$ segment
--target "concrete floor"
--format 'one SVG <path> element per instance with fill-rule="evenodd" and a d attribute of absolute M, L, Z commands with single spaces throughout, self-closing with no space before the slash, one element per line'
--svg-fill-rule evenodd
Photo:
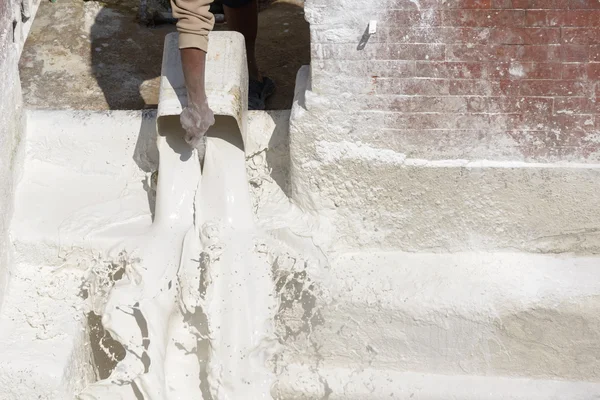
<path fill-rule="evenodd" d="M 130 7 L 107 4 L 94 1 L 70 0 L 60 0 L 55 3 L 43 0 L 21 57 L 20 70 L 25 102 L 29 108 L 44 109 L 75 109 L 90 110 L 155 108 L 157 104 L 164 35 L 175 30 L 175 25 L 164 25 L 149 27 L 139 24 L 136 20 L 136 11 Z M 267 104 L 268 109 L 289 109 L 292 103 L 296 73 L 300 66 L 310 63 L 310 44 L 308 23 L 304 19 L 302 7 L 287 0 L 277 1 L 259 14 L 259 34 L 257 48 L 257 55 L 262 71 L 277 82 L 277 90 Z M 226 25 L 219 25 L 215 29 L 222 30 L 227 29 Z"/>

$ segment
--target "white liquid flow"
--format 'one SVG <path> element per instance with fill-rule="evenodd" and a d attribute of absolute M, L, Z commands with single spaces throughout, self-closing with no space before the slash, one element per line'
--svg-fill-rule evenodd
<path fill-rule="evenodd" d="M 113 249 L 113 257 L 126 255 L 129 259 L 122 278 L 116 282 L 99 310 L 105 330 L 126 349 L 126 356 L 117 365 L 108 379 L 90 385 L 78 398 L 85 400 L 140 400 L 196 400 L 271 399 L 270 390 L 275 377 L 267 365 L 275 349 L 273 320 L 277 305 L 272 277 L 271 266 L 265 255 L 256 249 L 257 234 L 253 221 L 245 168 L 245 157 L 242 140 L 236 120 L 220 116 L 208 134 L 206 153 L 202 175 L 196 152 L 184 143 L 178 117 L 164 117 L 159 120 L 158 146 L 160 167 L 154 221 L 148 232 L 140 237 L 126 239 Z"/>

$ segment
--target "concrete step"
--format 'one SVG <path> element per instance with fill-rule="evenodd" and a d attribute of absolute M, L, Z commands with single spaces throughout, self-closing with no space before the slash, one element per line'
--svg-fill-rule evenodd
<path fill-rule="evenodd" d="M 600 265 L 600 258 L 563 255 L 537 255 L 517 253 L 470 253 L 436 254 L 385 252 L 363 252 L 341 255 L 332 264 L 329 280 L 311 283 L 328 293 L 329 301 L 306 295 L 299 310 L 292 307 L 283 310 L 283 323 L 291 333 L 282 362 L 286 364 L 305 363 L 317 367 L 321 361 L 336 367 L 420 372 L 436 374 L 502 376 L 600 382 L 600 282 L 597 278 Z"/>
<path fill-rule="evenodd" d="M 102 237 L 116 231 L 123 235 L 143 232 L 151 225 L 155 193 L 149 188 L 151 174 L 158 168 L 158 155 L 156 145 L 156 112 L 126 111 L 95 112 L 83 111 L 28 111 L 28 130 L 23 171 L 16 192 L 15 209 L 11 229 L 11 234 L 18 262 L 45 265 L 52 259 L 59 266 L 68 258 L 70 263 L 77 263 L 76 258 L 91 259 L 103 248 Z M 289 111 L 253 111 L 248 113 L 248 136 L 246 146 L 249 180 L 265 180 L 263 169 L 267 168 L 278 186 L 287 187 L 289 180 L 287 176 L 289 160 L 287 145 Z M 265 191 L 253 188 L 253 198 Z"/>
<path fill-rule="evenodd" d="M 316 370 L 300 365 L 291 365 L 280 375 L 276 388 L 278 398 L 289 400 L 329 399 L 334 400 L 512 400 L 595 400 L 600 398 L 600 383 L 524 379 L 514 378 L 459 375 L 455 376 L 379 370 L 368 368 L 357 370 L 324 366 Z"/>
<path fill-rule="evenodd" d="M 48 265 L 38 266 L 20 264 L 15 266 L 0 317 L 0 353 L 2 357 L 0 364 L 0 387 L 2 387 L 1 399 L 21 399 L 70 400 L 90 382 L 95 380 L 94 364 L 92 360 L 92 353 L 81 289 L 82 281 L 81 272 L 68 269 L 58 269 Z"/>
<path fill-rule="evenodd" d="M 28 111 L 27 122 L 28 129 L 23 170 L 16 191 L 15 209 L 11 232 L 14 258 L 9 285 L 0 313 L 0 353 L 6 362 L 0 361 L 0 399 L 20 399 L 69 400 L 95 378 L 95 371 L 102 375 L 102 366 L 91 357 L 108 357 L 97 349 L 98 341 L 90 336 L 101 333 L 89 320 L 89 306 L 84 283 L 92 266 L 102 263 L 106 233 L 118 231 L 122 236 L 144 231 L 151 225 L 153 200 L 146 181 L 157 167 L 156 130 L 156 113 L 135 111 L 86 112 L 76 111 Z M 267 167 L 278 169 L 273 179 L 286 184 L 287 162 L 287 131 L 289 111 L 262 112 L 254 111 L 248 114 L 248 137 L 246 148 L 249 159 L 249 178 L 258 180 L 256 194 L 265 192 L 266 183 L 258 184 L 269 177 Z"/>
<path fill-rule="evenodd" d="M 93 256 L 89 239 L 107 229 L 118 227 L 125 229 L 132 226 L 142 229 L 151 223 L 151 203 L 143 182 L 157 166 L 157 151 L 155 141 L 155 113 L 122 111 L 104 112 L 58 111 L 30 111 L 28 115 L 28 136 L 25 148 L 25 162 L 15 196 L 15 209 L 11 230 L 17 261 L 33 264 L 46 265 L 53 259 L 59 264 L 64 262 L 64 257 L 82 248 L 87 248 L 88 258 Z"/>

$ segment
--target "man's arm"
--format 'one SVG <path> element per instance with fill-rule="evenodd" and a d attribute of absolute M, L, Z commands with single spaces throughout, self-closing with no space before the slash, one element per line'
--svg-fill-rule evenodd
<path fill-rule="evenodd" d="M 181 57 L 183 70 L 188 96 L 188 105 L 181 115 L 181 123 L 187 133 L 185 140 L 193 147 L 197 147 L 202 143 L 202 139 L 207 130 L 214 122 L 214 116 L 208 105 L 205 88 L 205 63 L 208 44 L 208 34 L 214 26 L 214 16 L 209 11 L 211 0 L 171 0 L 174 17 L 179 19 L 177 26 L 179 33 L 179 46 L 181 50 Z"/>

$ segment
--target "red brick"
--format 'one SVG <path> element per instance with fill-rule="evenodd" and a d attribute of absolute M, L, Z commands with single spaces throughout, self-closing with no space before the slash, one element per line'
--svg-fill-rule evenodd
<path fill-rule="evenodd" d="M 600 26 L 600 10 L 573 10 L 565 12 L 566 16 L 565 22 L 563 26 Z"/>
<path fill-rule="evenodd" d="M 440 96 L 436 97 L 420 96 L 394 96 L 392 99 L 387 101 L 389 110 L 393 111 L 409 113 L 447 113 L 466 112 L 467 108 L 467 100 L 462 97 L 458 97 Z"/>
<path fill-rule="evenodd" d="M 571 3 L 571 0 L 555 0 L 551 1 L 552 5 L 553 8 L 560 9 L 567 9 Z M 541 8 L 543 7 L 542 4 L 546 4 L 546 0 L 531 0 L 535 2 L 535 5 L 537 5 Z"/>
<path fill-rule="evenodd" d="M 562 67 L 562 80 L 587 80 L 587 63 L 565 63 Z"/>
<path fill-rule="evenodd" d="M 492 8 L 495 9 L 509 9 L 513 8 L 512 1 L 513 0 L 493 0 L 492 3 Z"/>
<path fill-rule="evenodd" d="M 415 71 L 415 76 L 421 77 L 442 78 L 474 79 L 482 78 L 483 70 L 483 66 L 481 63 L 473 62 L 437 62 L 417 61 Z"/>
<path fill-rule="evenodd" d="M 404 129 L 439 129 L 444 127 L 444 125 L 448 126 L 448 123 L 445 116 L 441 116 L 437 114 L 432 115 L 430 114 L 415 114 L 393 113 L 384 115 L 385 126 L 398 128 L 400 127 Z"/>
<path fill-rule="evenodd" d="M 490 113 L 490 97 L 476 96 L 470 96 L 464 97 L 467 102 L 467 108 L 468 112 L 473 113 Z"/>
<path fill-rule="evenodd" d="M 591 112 L 590 102 L 588 98 L 580 97 L 556 97 L 553 101 L 553 114 L 565 114 L 569 115 L 578 114 L 587 114 Z"/>
<path fill-rule="evenodd" d="M 587 65 L 587 75 L 588 79 L 593 80 L 600 80 L 600 63 L 590 63 L 588 64 Z"/>
<path fill-rule="evenodd" d="M 583 45 L 588 44 L 600 44 L 600 28 L 589 28 L 563 27 L 561 30 L 561 42 L 568 44 L 579 44 Z"/>
<path fill-rule="evenodd" d="M 345 43 L 337 44 L 324 44 L 316 43 L 311 46 L 311 55 L 313 60 L 362 60 L 366 61 L 371 60 L 415 60 L 419 59 L 430 60 L 443 60 L 445 57 L 445 49 L 444 45 L 438 44 L 397 44 L 375 43 L 364 48 L 364 50 L 357 50 L 356 44 Z"/>
<path fill-rule="evenodd" d="M 389 9 L 395 9 L 416 10 L 420 7 L 422 9 L 430 9 L 441 8 L 444 4 L 436 0 L 418 0 L 419 7 L 415 2 L 415 0 L 385 0 L 385 7 Z M 311 5 L 318 6 L 321 8 L 331 9 L 335 7 L 339 9 L 340 2 L 334 2 L 337 4 L 332 4 L 331 0 L 311 0 Z M 365 9 L 365 4 L 346 3 L 342 6 L 356 10 L 360 5 L 360 9 Z M 382 2 L 378 2 L 377 5 L 382 5 Z"/>
<path fill-rule="evenodd" d="M 415 96 L 419 95 L 424 96 L 444 96 L 449 94 L 449 84 L 447 80 L 437 79 L 403 79 L 383 78 L 377 80 L 374 84 L 376 94 L 384 94 L 407 95 Z"/>
<path fill-rule="evenodd" d="M 533 63 L 529 64 L 525 64 L 526 76 L 530 79 L 558 79 L 562 78 L 562 64 L 556 63 Z"/>
<path fill-rule="evenodd" d="M 473 28 L 451 27 L 406 27 L 391 28 L 387 33 L 386 39 L 388 43 L 444 43 L 448 44 L 453 43 L 470 43 L 487 44 L 489 36 L 489 28 Z"/>
<path fill-rule="evenodd" d="M 519 82 L 520 84 L 520 94 L 526 96 L 583 96 L 586 92 L 585 87 L 585 83 L 579 81 L 561 80 L 523 80 Z"/>
<path fill-rule="evenodd" d="M 512 0 L 513 8 L 520 9 L 567 9 L 569 5 L 569 0 Z"/>
<path fill-rule="evenodd" d="M 393 44 L 389 45 L 385 44 L 381 44 L 376 50 L 376 58 L 380 60 L 443 60 L 445 57 L 444 46 L 436 44 Z"/>
<path fill-rule="evenodd" d="M 600 2 L 597 0 L 571 0 L 570 3 L 570 8 L 573 9 L 600 9 Z"/>
<path fill-rule="evenodd" d="M 553 26 L 562 27 L 567 25 L 566 19 L 567 20 L 568 19 L 568 15 L 569 11 L 564 11 L 562 10 L 558 11 L 550 10 L 552 11 L 547 11 L 547 22 L 548 26 Z"/>
<path fill-rule="evenodd" d="M 562 69 L 563 65 L 560 63 L 545 63 L 525 62 L 513 61 L 515 62 L 499 63 L 493 63 L 489 65 L 489 70 L 488 75 L 490 79 L 559 79 L 563 78 L 562 73 Z"/>
<path fill-rule="evenodd" d="M 490 35 L 490 43 L 501 44 L 552 44 L 560 42 L 560 28 L 510 28 L 504 27 L 502 28 L 492 28 Z"/>
<path fill-rule="evenodd" d="M 561 27 L 567 25 L 568 11 L 559 10 L 526 10 L 526 14 L 525 23 L 526 26 L 548 26 Z"/>
<path fill-rule="evenodd" d="M 548 114 L 548 115 L 552 113 L 553 99 L 547 98 L 529 97 L 519 98 L 517 102 L 515 99 L 505 98 L 506 105 L 505 106 L 505 112 L 522 113 L 531 113 L 540 115 L 544 114 Z"/>
<path fill-rule="evenodd" d="M 357 94 L 347 101 L 350 107 L 356 107 L 365 110 L 385 111 L 415 113 L 443 113 L 466 112 L 466 100 L 464 97 L 448 96 L 411 96 L 405 95 L 383 94 L 379 95 L 373 94 Z"/>
<path fill-rule="evenodd" d="M 591 45 L 589 51 L 589 60 L 595 62 L 600 62 L 600 45 Z"/>
<path fill-rule="evenodd" d="M 556 62 L 560 60 L 560 49 L 561 45 L 526 45 L 522 46 L 511 46 L 516 47 L 517 53 L 515 59 L 525 61 L 550 62 Z"/>
<path fill-rule="evenodd" d="M 466 80 L 456 80 L 450 81 L 449 90 L 449 95 L 466 96 L 489 96 L 494 94 L 494 87 L 491 81 L 485 80 Z"/>
<path fill-rule="evenodd" d="M 490 32 L 489 28 L 452 27 L 445 27 L 440 29 L 440 34 L 443 40 L 443 42 L 448 44 L 453 43 L 462 44 L 466 43 L 479 44 L 488 44 Z"/>
<path fill-rule="evenodd" d="M 320 69 L 330 74 L 335 74 L 348 76 L 348 79 L 353 79 L 353 77 L 363 77 L 367 75 L 382 77 L 395 77 L 399 78 L 406 77 L 414 77 L 415 73 L 415 61 L 393 60 L 380 60 L 356 61 L 331 59 L 329 60 L 319 60 L 319 67 Z"/>
<path fill-rule="evenodd" d="M 590 113 L 595 114 L 600 114 L 600 98 L 596 98 L 594 97 L 592 98 L 588 98 L 587 105 L 590 112 Z M 600 122 L 600 118 L 596 118 L 596 126 Z"/>
<path fill-rule="evenodd" d="M 518 58 L 518 46 L 502 45 L 448 45 L 446 48 L 446 59 L 449 61 L 494 61 L 492 62 L 509 61 Z"/>
<path fill-rule="evenodd" d="M 541 27 L 548 26 L 548 15 L 547 11 L 535 10 L 526 10 L 526 20 L 525 22 L 526 26 L 537 26 Z"/>
<path fill-rule="evenodd" d="M 492 10 L 488 11 L 484 10 L 451 10 L 443 12 L 443 26 L 450 26 L 483 27 L 517 27 L 525 25 L 525 10 Z"/>
<path fill-rule="evenodd" d="M 553 128 L 565 132 L 571 133 L 575 131 L 590 131 L 595 129 L 594 116 L 590 115 L 574 115 L 561 114 L 553 116 Z"/>
<path fill-rule="evenodd" d="M 515 96 L 519 95 L 520 89 L 520 80 L 516 80 L 504 79 L 505 80 L 492 81 L 493 89 L 493 96 Z"/>
<path fill-rule="evenodd" d="M 492 0 L 455 0 L 446 2 L 447 7 L 451 8 L 468 9 L 487 9 L 491 8 L 492 4 Z"/>
<path fill-rule="evenodd" d="M 446 130 L 450 129 L 457 130 L 474 130 L 483 129 L 488 130 L 492 128 L 498 129 L 504 118 L 500 118 L 488 115 L 460 114 L 410 114 L 394 113 L 385 115 L 385 125 L 389 127 L 401 127 L 405 129 L 415 129 Z"/>
<path fill-rule="evenodd" d="M 520 9 L 524 9 L 528 8 L 528 0 L 512 0 L 512 4 L 513 8 Z"/>
<path fill-rule="evenodd" d="M 553 115 L 549 112 L 545 112 L 543 113 L 521 113 L 512 115 L 510 119 L 507 119 L 506 128 L 510 130 L 531 131 L 537 131 L 549 129 L 551 128 L 553 121 L 552 122 Z"/>
<path fill-rule="evenodd" d="M 517 99 L 510 97 L 469 97 L 468 110 L 471 112 L 483 112 L 508 114 L 537 113 L 552 114 L 553 98 L 527 97 L 521 97 Z"/>
<path fill-rule="evenodd" d="M 565 45 L 560 45 L 560 60 L 567 62 L 581 62 L 589 60 L 589 47 L 585 45 Z"/>
<path fill-rule="evenodd" d="M 410 10 L 417 10 L 419 7 L 415 4 L 414 0 L 391 0 L 385 5 L 390 9 L 394 9 L 401 10 L 399 9 Z M 440 8 L 440 3 L 436 0 L 419 0 L 419 4 L 421 9 L 433 9 Z M 331 2 L 330 0 L 313 0 L 313 3 L 321 3 L 319 5 L 330 6 Z"/>

